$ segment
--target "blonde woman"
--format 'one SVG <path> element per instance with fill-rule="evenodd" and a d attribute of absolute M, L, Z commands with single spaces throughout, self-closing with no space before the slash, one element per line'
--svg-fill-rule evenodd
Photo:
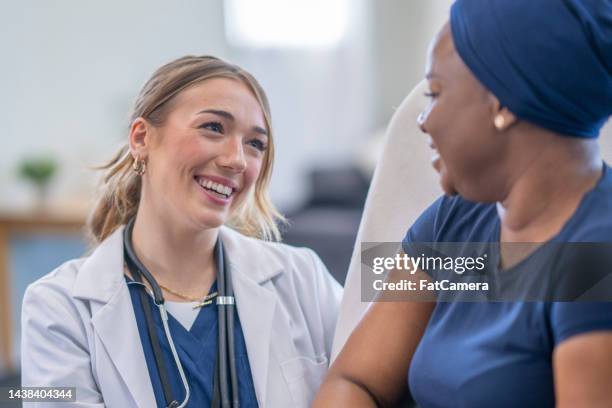
<path fill-rule="evenodd" d="M 274 151 L 269 106 L 263 90 L 251 74 L 218 58 L 187 56 L 169 63 L 157 70 L 141 91 L 135 104 L 127 143 L 107 165 L 103 193 L 87 225 L 97 245 L 89 257 L 70 261 L 31 285 L 23 299 L 22 385 L 76 387 L 76 406 L 138 407 L 201 406 L 283 407 L 308 405 L 326 372 L 341 290 L 314 252 L 280 244 L 276 221 L 282 218 L 267 198 Z"/>

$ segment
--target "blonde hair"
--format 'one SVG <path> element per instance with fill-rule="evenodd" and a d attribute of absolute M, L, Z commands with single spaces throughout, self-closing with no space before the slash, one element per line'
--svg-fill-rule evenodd
<path fill-rule="evenodd" d="M 257 237 L 266 240 L 280 240 L 280 234 L 277 223 L 285 220 L 269 199 L 268 188 L 273 166 L 274 148 L 269 104 L 264 91 L 252 75 L 237 66 L 212 56 L 186 56 L 161 66 L 145 84 L 137 97 L 131 116 L 130 123 L 141 116 L 155 126 L 162 125 L 170 110 L 171 101 L 182 91 L 191 86 L 207 79 L 222 77 L 239 80 L 249 87 L 261 106 L 268 131 L 268 147 L 265 152 L 259 176 L 240 206 L 233 211 L 228 224 L 245 235 Z M 125 143 L 111 160 L 97 169 L 106 171 L 102 180 L 101 194 L 87 222 L 87 231 L 94 243 L 101 242 L 120 226 L 127 223 L 137 212 L 141 191 L 141 179 L 132 169 L 133 160 L 130 153 L 129 145 Z"/>

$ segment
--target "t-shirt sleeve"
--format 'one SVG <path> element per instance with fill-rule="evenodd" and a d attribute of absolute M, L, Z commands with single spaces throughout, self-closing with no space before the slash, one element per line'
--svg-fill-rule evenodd
<path fill-rule="evenodd" d="M 553 335 L 554 343 L 556 345 L 575 335 L 596 331 L 612 331 L 612 302 L 559 302 L 553 304 L 551 308 L 551 327 Z"/>
<path fill-rule="evenodd" d="M 444 196 L 438 199 L 420 215 L 414 223 L 408 230 L 402 242 L 402 248 L 405 253 L 409 255 L 413 255 L 423 251 L 419 244 L 422 243 L 430 243 L 435 241 L 436 234 L 435 232 L 436 220 L 444 200 Z"/>

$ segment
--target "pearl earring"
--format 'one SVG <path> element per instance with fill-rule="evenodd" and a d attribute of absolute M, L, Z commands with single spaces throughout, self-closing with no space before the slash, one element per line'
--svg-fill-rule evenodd
<path fill-rule="evenodd" d="M 505 124 L 505 119 L 503 115 L 499 114 L 495 117 L 494 122 L 494 124 L 497 130 L 501 130 L 504 128 Z"/>

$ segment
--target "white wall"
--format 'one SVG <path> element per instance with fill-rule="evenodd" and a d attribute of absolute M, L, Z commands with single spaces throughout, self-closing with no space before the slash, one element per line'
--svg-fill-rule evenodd
<path fill-rule="evenodd" d="M 230 48 L 224 39 L 223 0 L 187 0 L 176 2 L 134 0 L 97 2 L 29 0 L 5 3 L 0 10 L 0 48 L 3 52 L 0 74 L 1 81 L 0 114 L 2 148 L 0 152 L 0 206 L 29 206 L 33 197 L 30 187 L 16 178 L 15 169 L 20 159 L 29 154 L 50 153 L 62 160 L 62 170 L 53 185 L 53 199 L 90 194 L 94 176 L 86 167 L 105 161 L 126 137 L 127 119 L 131 104 L 140 87 L 155 68 L 171 59 L 186 54 L 212 54 L 227 58 L 251 70 L 267 90 L 271 101 L 278 144 L 277 162 L 272 185 L 272 198 L 282 209 L 299 205 L 308 193 L 306 173 L 311 166 L 343 163 L 351 160 L 353 149 L 372 131 L 373 91 L 377 84 L 373 81 L 368 7 L 374 3 L 368 0 L 354 0 L 348 35 L 337 49 L 325 51 L 253 51 Z"/>
<path fill-rule="evenodd" d="M 257 51 L 232 48 L 224 38 L 223 0 L 183 0 L 176 2 L 144 0 L 89 2 L 74 0 L 27 0 L 0 5 L 0 47 L 3 57 L 0 66 L 0 139 L 2 148 L 0 152 L 0 207 L 28 205 L 33 197 L 29 186 L 17 180 L 14 168 L 25 155 L 50 152 L 62 160 L 62 169 L 53 186 L 54 199 L 69 197 L 91 191 L 94 175 L 86 167 L 106 160 L 126 136 L 127 118 L 134 96 L 153 70 L 168 60 L 186 54 L 212 54 L 227 58 L 252 71 L 269 93 L 279 151 L 272 183 L 272 198 L 282 209 L 298 206 L 308 194 L 306 173 L 312 166 L 334 166 L 351 161 L 364 140 L 386 124 L 394 108 L 422 75 L 427 44 L 442 22 L 438 8 L 445 9 L 450 0 L 420 1 L 390 0 L 352 0 L 348 35 L 336 49 L 325 51 Z"/>
<path fill-rule="evenodd" d="M 376 115 L 376 121 L 379 126 L 386 126 L 395 109 L 419 81 L 423 79 L 427 52 L 430 42 L 448 18 L 448 12 L 453 0 L 423 0 L 417 1 L 395 0 L 376 1 L 372 16 L 374 21 L 374 52 L 373 57 L 378 63 L 376 77 L 379 81 Z"/>
<path fill-rule="evenodd" d="M 260 80 L 270 99 L 278 150 L 271 189 L 273 200 L 284 208 L 298 207 L 309 193 L 307 174 L 310 168 L 337 166 L 351 162 L 359 147 L 375 128 L 373 113 L 377 104 L 374 98 L 377 82 L 374 73 L 375 62 L 371 58 L 372 51 L 371 14 L 372 2 L 365 0 L 351 0 L 348 32 L 339 45 L 328 50 L 250 50 L 230 48 L 231 59 L 248 69 Z M 316 30 L 316 20 L 311 24 Z"/>
<path fill-rule="evenodd" d="M 428 45 L 445 20 L 452 0 L 352 0 L 348 34 L 337 48 L 325 51 L 281 50 L 244 50 L 228 45 L 224 36 L 223 0 L 183 0 L 176 2 L 145 0 L 90 2 L 75 0 L 24 0 L 0 5 L 0 49 L 2 53 L 0 68 L 0 185 L 0 206 L 22 206 L 30 203 L 33 196 L 29 186 L 16 179 L 15 169 L 20 159 L 29 154 L 50 152 L 62 160 L 62 169 L 54 184 L 55 199 L 91 192 L 94 175 L 87 167 L 105 161 L 126 136 L 127 118 L 134 96 L 153 70 L 165 62 L 185 54 L 212 54 L 227 58 L 253 72 L 267 91 L 271 101 L 278 151 L 272 185 L 272 198 L 282 209 L 298 206 L 308 196 L 307 171 L 314 166 L 335 166 L 352 161 L 365 140 L 386 126 L 395 108 L 423 75 Z"/>
<path fill-rule="evenodd" d="M 164 62 L 187 53 L 208 53 L 224 56 L 226 52 L 221 1 L 184 0 L 177 2 L 135 0 L 94 2 L 74 0 L 52 1 L 30 1 L 4 2 L 0 10 L 0 47 L 2 51 L 0 111 L 1 136 L 0 163 L 0 184 L 4 193 L 0 196 L 0 205 L 18 205 L 28 203 L 31 197 L 28 187 L 16 181 L 14 168 L 24 155 L 51 152 L 63 161 L 61 174 L 54 186 L 56 195 L 75 195 L 93 179 L 85 167 L 106 160 L 126 136 L 128 112 L 136 93 L 152 71 Z"/>

